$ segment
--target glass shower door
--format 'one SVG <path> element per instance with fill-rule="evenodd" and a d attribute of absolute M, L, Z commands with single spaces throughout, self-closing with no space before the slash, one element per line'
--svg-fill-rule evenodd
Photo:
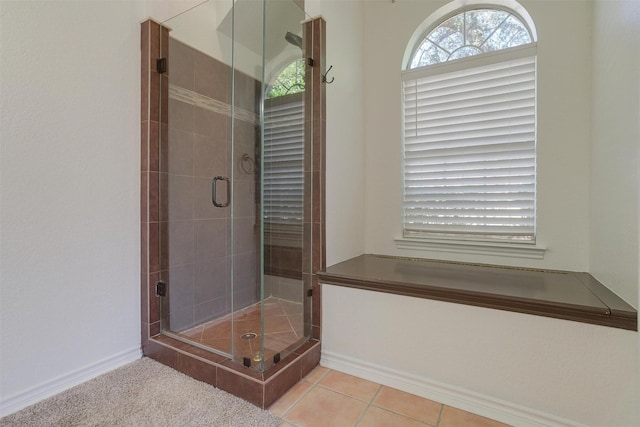
<path fill-rule="evenodd" d="M 162 127 L 161 169 L 159 173 L 163 278 L 167 283 L 167 295 L 161 301 L 161 329 L 163 334 L 223 355 L 253 369 L 266 370 L 309 339 L 310 312 L 306 290 L 311 284 L 303 280 L 303 261 L 311 258 L 305 251 L 305 215 L 309 215 L 311 176 L 305 170 L 308 142 L 304 134 L 305 65 L 301 22 L 306 16 L 293 0 L 211 0 L 166 22 L 171 29 L 168 45 L 168 103 L 168 125 Z"/>
<path fill-rule="evenodd" d="M 232 134 L 231 163 L 233 182 L 233 203 L 231 208 L 232 230 L 231 250 L 232 254 L 232 317 L 234 344 L 233 358 L 237 362 L 258 370 L 262 370 L 264 357 L 260 347 L 262 332 L 261 315 L 261 256 L 260 245 L 262 231 L 261 227 L 260 178 L 261 157 L 260 146 L 261 124 L 261 69 L 262 53 L 261 32 L 263 16 L 263 3 L 259 1 L 241 1 L 235 1 L 233 16 L 227 16 L 227 22 L 232 18 L 233 38 Z"/>
<path fill-rule="evenodd" d="M 162 315 L 161 330 L 167 335 L 232 357 L 234 345 L 230 315 L 233 311 L 232 267 L 233 263 L 232 243 L 233 169 L 231 164 L 233 55 L 232 35 L 218 32 L 212 23 L 220 14 L 232 12 L 233 0 L 207 2 L 166 22 L 171 31 L 168 43 L 164 50 L 168 52 L 168 74 L 169 96 L 167 113 L 168 125 L 163 128 L 161 154 L 160 195 L 162 233 L 160 243 L 163 248 L 163 267 L 168 290 L 162 301 Z"/>
<path fill-rule="evenodd" d="M 232 278 L 234 299 L 233 326 L 240 339 L 236 344 L 236 361 L 260 370 L 267 369 L 305 341 L 302 318 L 304 286 L 302 280 L 304 182 L 303 169 L 304 145 L 304 112 L 302 98 L 305 84 L 298 88 L 293 113 L 284 102 L 270 102 L 275 83 L 283 70 L 292 62 L 299 63 L 303 56 L 301 23 L 306 15 L 292 0 L 242 1 L 234 3 L 234 57 L 232 166 L 234 170 L 234 205 L 232 215 L 234 265 Z"/>
<path fill-rule="evenodd" d="M 307 288 L 303 279 L 303 262 L 310 259 L 309 247 L 305 238 L 305 223 L 309 224 L 310 206 L 311 174 L 305 174 L 305 157 L 309 158 L 308 141 L 305 137 L 305 108 L 306 74 L 305 45 L 303 37 L 302 24 L 306 16 L 293 0 L 278 0 L 265 2 L 264 19 L 264 49 L 262 73 L 262 126 L 261 149 L 262 157 L 261 177 L 262 213 L 263 293 L 263 336 L 262 345 L 265 358 L 265 368 L 286 356 L 308 340 L 309 334 L 305 334 L 305 313 L 309 323 L 310 310 L 305 311 L 305 300 L 310 300 L 306 293 Z"/>

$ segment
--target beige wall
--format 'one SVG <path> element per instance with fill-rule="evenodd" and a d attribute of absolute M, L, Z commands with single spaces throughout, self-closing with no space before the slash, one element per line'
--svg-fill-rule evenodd
<path fill-rule="evenodd" d="M 326 197 L 326 234 L 327 266 L 364 253 L 365 231 L 364 227 L 365 213 L 365 190 L 368 186 L 364 175 L 366 143 L 364 136 L 364 103 L 366 99 L 363 86 L 363 77 L 369 72 L 364 67 L 363 59 L 364 33 L 363 9 L 366 2 L 337 0 L 306 0 L 307 14 L 311 16 L 323 15 L 327 22 L 326 48 L 327 52 L 327 65 L 333 65 L 329 78 L 335 77 L 335 81 L 326 87 L 326 116 L 327 120 L 326 153 L 327 158 Z"/>
<path fill-rule="evenodd" d="M 93 2 L 0 2 L 0 7 L 0 36 L 2 43 L 0 66 L 1 215 L 0 354 L 0 414 L 45 396 L 140 357 L 140 23 L 145 17 L 144 2 L 97 1 Z"/>
<path fill-rule="evenodd" d="M 335 286 L 323 285 L 322 365 L 492 418 L 518 427 L 561 426 L 605 426 L 628 427 L 637 426 L 640 421 L 639 407 L 638 332 L 530 315 Z"/>
<path fill-rule="evenodd" d="M 593 34 L 593 53 L 592 110 L 591 185 L 590 272 L 637 309 L 640 283 L 638 268 L 640 256 L 638 240 L 640 213 L 640 2 L 631 0 L 613 2 L 600 0 L 595 2 Z"/>

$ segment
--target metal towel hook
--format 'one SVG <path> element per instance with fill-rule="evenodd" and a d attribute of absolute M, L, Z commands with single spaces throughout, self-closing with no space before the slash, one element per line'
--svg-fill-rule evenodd
<path fill-rule="evenodd" d="M 254 160 L 247 153 L 243 153 L 241 160 L 240 166 L 242 170 L 245 174 L 249 174 L 253 173 L 254 169 Z"/>
<path fill-rule="evenodd" d="M 327 76 L 333 67 L 332 64 L 327 71 L 322 75 L 322 81 L 323 83 L 330 84 L 334 82 L 335 78 L 336 77 L 332 77 L 330 81 L 328 79 L 327 81 Z"/>

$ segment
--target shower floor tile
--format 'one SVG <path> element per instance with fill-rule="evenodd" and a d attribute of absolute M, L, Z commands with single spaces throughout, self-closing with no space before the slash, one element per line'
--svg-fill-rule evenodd
<path fill-rule="evenodd" d="M 223 317 L 183 331 L 179 334 L 190 340 L 226 353 L 232 354 L 236 360 L 241 360 L 245 357 L 253 358 L 260 350 L 261 315 L 264 310 L 264 360 L 269 360 L 276 354 L 293 348 L 304 339 L 303 332 L 303 307 L 301 303 L 297 303 L 269 296 L 265 301 L 261 310 L 261 304 L 257 303 Z M 256 337 L 252 339 L 242 339 L 242 334 L 255 333 Z"/>

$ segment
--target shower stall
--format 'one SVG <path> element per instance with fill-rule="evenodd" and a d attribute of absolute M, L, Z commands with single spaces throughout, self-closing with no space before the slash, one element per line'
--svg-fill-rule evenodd
<path fill-rule="evenodd" d="M 267 384 L 278 390 L 313 367 L 319 359 L 320 291 L 315 272 L 324 267 L 324 91 L 321 78 L 324 65 L 324 20 L 307 18 L 299 0 L 209 0 L 160 24 L 149 20 L 142 24 L 143 106 L 142 160 L 143 348 L 145 354 L 265 407 L 274 397 Z M 236 390 L 229 380 L 220 379 L 236 373 L 239 382 L 254 378 L 262 397 L 245 396 L 246 384 Z M 291 364 L 293 374 L 283 374 Z"/>

